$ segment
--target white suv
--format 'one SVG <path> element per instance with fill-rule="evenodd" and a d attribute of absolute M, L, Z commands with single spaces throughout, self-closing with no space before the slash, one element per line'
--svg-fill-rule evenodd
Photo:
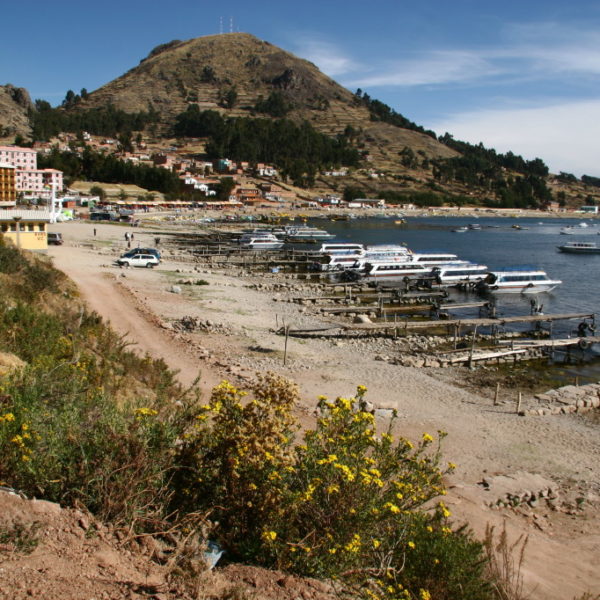
<path fill-rule="evenodd" d="M 121 266 L 129 267 L 130 266 L 137 267 L 141 267 L 152 268 L 160 263 L 160 261 L 156 256 L 149 254 L 137 254 L 127 257 L 122 257 L 117 260 L 117 263 Z"/>

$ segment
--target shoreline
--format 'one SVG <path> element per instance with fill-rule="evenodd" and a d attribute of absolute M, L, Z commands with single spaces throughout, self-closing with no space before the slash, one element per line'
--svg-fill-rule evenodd
<path fill-rule="evenodd" d="M 445 459 L 459 464 L 456 472 L 448 481 L 448 504 L 458 521 L 467 520 L 480 536 L 488 522 L 500 527 L 506 520 L 511 537 L 523 532 L 531 536 L 525 565 L 527 587 L 539 585 L 532 598 L 559 598 L 579 596 L 589 589 L 600 589 L 600 575 L 596 571 L 597 544 L 600 539 L 600 519 L 596 516 L 598 488 L 585 489 L 585 481 L 597 485 L 600 480 L 600 451 L 589 426 L 575 415 L 538 419 L 518 418 L 505 404 L 495 408 L 483 394 L 456 386 L 461 371 L 445 372 L 392 365 L 376 359 L 376 354 L 354 340 L 290 339 L 285 366 L 283 362 L 284 338 L 274 332 L 281 323 L 314 326 L 324 321 L 305 306 L 289 302 L 289 296 L 302 294 L 303 283 L 247 274 L 239 267 L 221 270 L 171 256 L 167 248 L 163 264 L 155 269 L 118 269 L 110 264 L 124 247 L 122 226 L 98 224 L 95 239 L 89 221 L 55 224 L 52 229 L 62 232 L 66 243 L 49 251 L 56 264 L 79 285 L 84 299 L 119 331 L 137 344 L 139 350 L 163 359 L 180 370 L 179 379 L 188 386 L 200 371 L 203 396 L 224 377 L 241 384 L 258 371 L 272 370 L 299 383 L 303 400 L 296 413 L 303 423 L 311 422 L 318 395 L 333 397 L 353 394 L 358 384 L 368 387 L 367 399 L 379 408 L 397 408 L 401 433 L 412 440 L 440 429 L 449 432 L 443 446 Z M 490 508 L 488 501 L 502 490 L 506 479 L 522 491 L 537 491 L 530 486 L 544 485 L 591 494 L 586 512 L 572 515 L 545 507 Z M 152 245 L 155 229 L 135 228 L 135 243 Z M 391 339 L 370 344 L 379 354 L 395 350 Z M 178 326 L 184 317 L 196 319 L 194 331 L 184 331 Z M 209 285 L 190 285 L 182 281 L 204 279 Z M 478 482 L 488 479 L 488 489 Z M 175 232 L 180 233 L 179 223 L 175 221 Z M 179 286 L 179 294 L 169 290 Z"/>

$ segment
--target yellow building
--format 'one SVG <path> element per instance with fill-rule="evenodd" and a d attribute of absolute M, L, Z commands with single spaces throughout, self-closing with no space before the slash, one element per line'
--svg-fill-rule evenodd
<path fill-rule="evenodd" d="M 5 239 L 9 239 L 19 248 L 40 252 L 47 252 L 48 245 L 47 240 L 48 225 L 50 221 L 50 213 L 46 210 L 0 210 L 0 233 Z"/>
<path fill-rule="evenodd" d="M 3 163 L 0 162 L 0 207 L 14 207 L 16 204 L 16 177 L 15 175 L 16 171 L 15 167 L 9 164 Z"/>

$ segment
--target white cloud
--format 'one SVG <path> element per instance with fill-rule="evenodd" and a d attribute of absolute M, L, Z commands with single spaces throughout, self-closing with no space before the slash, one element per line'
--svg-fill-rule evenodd
<path fill-rule="evenodd" d="M 374 61 L 375 67 L 365 68 L 344 83 L 348 87 L 368 87 L 389 86 L 407 87 L 460 84 L 481 85 L 511 83 L 522 81 L 561 81 L 565 78 L 596 78 L 600 73 L 600 31 L 586 30 L 585 25 L 550 23 L 536 23 L 534 24 L 509 26 L 502 33 L 500 42 L 469 48 L 436 48 L 411 53 L 414 57 L 395 61 Z M 350 58 L 344 57 L 344 67 L 335 70 L 335 74 L 357 73 L 356 66 Z M 326 44 L 317 53 L 324 62 L 328 57 Z M 319 57 L 312 60 L 320 66 Z"/>
<path fill-rule="evenodd" d="M 359 65 L 351 58 L 343 53 L 341 49 L 332 43 L 306 37 L 296 41 L 296 53 L 307 60 L 314 63 L 321 71 L 330 76 L 339 76 L 359 68 Z"/>
<path fill-rule="evenodd" d="M 538 157 L 544 160 L 552 172 L 566 171 L 578 175 L 587 174 L 600 177 L 600 99 L 596 100 L 568 102 L 536 108 L 520 109 L 494 109 L 472 112 L 458 113 L 436 123 L 428 123 L 428 127 L 440 134 L 450 132 L 455 138 L 475 143 L 481 142 L 487 147 L 492 147 L 501 152 L 511 151 L 529 160 Z"/>
<path fill-rule="evenodd" d="M 463 82 L 500 73 L 498 69 L 485 58 L 478 53 L 470 51 L 437 50 L 425 53 L 417 59 L 398 62 L 387 64 L 382 71 L 378 73 L 368 74 L 361 78 L 347 82 L 349 87 L 406 86 L 415 86 L 433 84 L 442 84 L 454 82 Z"/>
<path fill-rule="evenodd" d="M 557 74 L 571 73 L 596 75 L 600 74 L 600 33 L 596 30 L 586 30 L 584 25 L 562 24 L 549 22 L 524 25 L 514 25 L 506 30 L 506 45 L 489 52 L 490 57 L 514 59 L 520 68 L 530 71 L 537 71 L 539 75 L 548 77 Z"/>

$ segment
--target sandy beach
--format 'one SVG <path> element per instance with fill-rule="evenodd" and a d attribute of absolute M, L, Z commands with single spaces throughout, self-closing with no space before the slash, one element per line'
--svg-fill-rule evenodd
<path fill-rule="evenodd" d="M 280 274 L 251 275 L 238 267 L 219 270 L 164 245 L 163 263 L 155 269 L 118 268 L 113 262 L 126 247 L 125 231 L 135 232 L 133 246 L 154 246 L 155 230 L 78 221 L 53 225 L 50 230 L 62 232 L 66 244 L 48 250 L 56 266 L 68 274 L 80 288 L 82 299 L 131 342 L 136 350 L 162 359 L 179 373 L 181 383 L 192 386 L 196 379 L 205 399 L 213 385 L 224 379 L 241 384 L 258 372 L 270 370 L 294 380 L 301 388 L 303 403 L 296 410 L 303 423 L 311 422 L 318 396 L 351 396 L 359 384 L 368 387 L 368 398 L 377 409 L 395 408 L 399 415 L 399 433 L 416 441 L 425 432 L 447 431 L 443 446 L 445 459 L 458 465 L 448 482 L 448 503 L 457 522 L 467 521 L 479 536 L 488 523 L 500 528 L 504 522 L 512 540 L 525 533 L 529 538 L 524 568 L 525 587 L 535 599 L 577 598 L 586 592 L 600 592 L 600 571 L 597 564 L 600 553 L 600 443 L 597 417 L 573 414 L 532 418 L 516 416 L 514 408 L 515 390 L 503 390 L 503 402 L 494 407 L 488 391 L 461 386 L 464 369 L 412 368 L 389 363 L 381 357 L 399 353 L 405 341 L 388 339 L 289 338 L 284 365 L 284 337 L 276 332 L 283 324 L 295 328 L 322 328 L 325 318 L 309 305 L 290 302 L 291 298 L 310 294 L 303 283 Z M 508 492 L 539 494 L 544 489 L 543 497 L 512 507 L 489 506 Z M 189 316 L 190 330 L 181 327 L 181 319 Z M 383 425 L 387 412 L 379 411 L 378 418 Z"/>

